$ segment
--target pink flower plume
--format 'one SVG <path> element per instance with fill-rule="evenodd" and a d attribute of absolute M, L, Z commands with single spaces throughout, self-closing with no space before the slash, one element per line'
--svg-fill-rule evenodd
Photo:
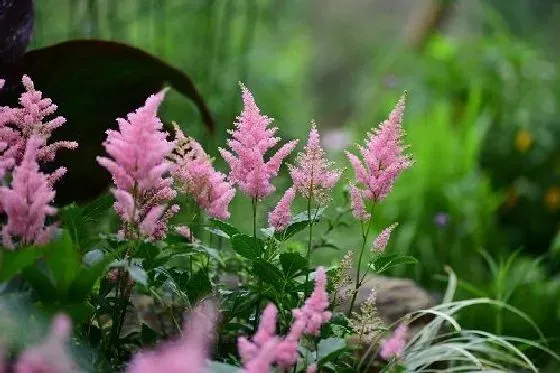
<path fill-rule="evenodd" d="M 379 202 L 385 199 L 399 175 L 406 169 L 412 165 L 412 160 L 410 155 L 404 153 L 406 148 L 403 144 L 403 139 L 405 132 L 402 126 L 403 115 L 405 107 L 406 95 L 402 95 L 397 104 L 390 114 L 388 119 L 372 132 L 369 133 L 364 146 L 359 146 L 362 161 L 353 153 L 345 152 L 354 170 L 357 184 L 361 185 L 362 199 Z M 362 212 L 357 214 L 359 216 L 363 216 Z M 358 207 L 355 211 L 359 211 Z"/>
<path fill-rule="evenodd" d="M 49 241 L 55 226 L 45 227 L 46 217 L 55 214 L 56 210 L 51 205 L 55 197 L 55 193 L 49 181 L 48 176 L 41 172 L 37 160 L 37 154 L 39 147 L 44 143 L 40 137 L 31 137 L 27 142 L 26 149 L 21 163 L 14 168 L 11 186 L 0 186 L 0 205 L 7 216 L 7 221 L 2 230 L 3 245 L 9 248 L 14 248 L 14 238 L 19 239 L 21 245 L 36 244 L 43 244 Z"/>
<path fill-rule="evenodd" d="M 341 175 L 341 170 L 330 170 L 332 163 L 327 160 L 324 151 L 321 146 L 319 133 L 314 122 L 312 122 L 311 128 L 306 146 L 303 153 L 298 154 L 296 161 L 297 166 L 289 165 L 289 170 L 293 183 L 294 187 L 304 198 L 311 199 L 320 203 L 323 203 L 329 200 L 331 191 Z"/>
<path fill-rule="evenodd" d="M 14 369 L 14 373 L 72 373 L 77 372 L 76 366 L 71 359 L 65 346 L 71 334 L 71 321 L 66 315 L 57 315 L 53 320 L 49 334 L 42 343 L 23 352 L 16 363 Z"/>
<path fill-rule="evenodd" d="M 273 210 L 269 214 L 268 219 L 270 227 L 273 227 L 276 231 L 281 231 L 288 227 L 291 221 L 292 217 L 291 206 L 295 198 L 296 194 L 294 188 L 289 188 Z"/>
<path fill-rule="evenodd" d="M 38 162 L 51 161 L 55 158 L 56 151 L 63 148 L 74 149 L 79 145 L 76 142 L 64 141 L 47 144 L 47 142 L 51 136 L 53 131 L 64 124 L 66 120 L 60 116 L 56 117 L 45 122 L 46 118 L 54 114 L 58 107 L 48 98 L 43 98 L 42 92 L 35 89 L 33 81 L 27 75 L 23 75 L 22 82 L 25 90 L 21 95 L 19 99 L 20 107 L 14 108 L 4 108 L 0 109 L 0 132 L 0 142 L 7 144 L 3 156 L 14 157 L 15 163 L 19 163 L 25 150 L 27 140 L 33 136 L 42 138 L 44 142 L 38 150 Z"/>
<path fill-rule="evenodd" d="M 179 127 L 175 124 L 175 131 L 176 135 L 175 140 L 176 146 L 175 151 L 172 157 L 176 165 L 172 173 L 174 178 L 182 190 L 192 196 L 196 203 L 208 213 L 212 217 L 223 220 L 227 220 L 230 216 L 229 205 L 236 193 L 230 182 L 226 181 L 226 175 L 216 171 L 213 167 L 211 158 L 207 155 L 200 144 L 190 137 L 186 137 Z"/>
<path fill-rule="evenodd" d="M 231 137 L 227 142 L 230 150 L 220 149 L 220 153 L 230 167 L 229 180 L 233 183 L 239 185 L 240 190 L 253 199 L 263 199 L 276 190 L 270 179 L 277 175 L 283 159 L 292 152 L 298 140 L 290 141 L 284 145 L 266 161 L 265 154 L 280 142 L 280 138 L 274 136 L 278 128 L 269 127 L 273 119 L 262 115 L 251 92 L 241 83 L 242 94 L 244 107 L 235 124 L 235 131 L 230 131 Z"/>
<path fill-rule="evenodd" d="M 116 187 L 113 193 L 116 199 L 114 207 L 123 222 L 137 227 L 140 234 L 148 238 L 155 239 L 164 238 L 166 230 L 166 222 L 178 209 L 177 205 L 168 206 L 169 202 L 175 198 L 176 194 L 170 173 L 174 165 L 166 159 L 173 149 L 175 143 L 167 141 L 162 122 L 157 116 L 157 110 L 164 98 L 165 91 L 161 91 L 147 99 L 144 106 L 127 115 L 127 119 L 117 118 L 119 130 L 107 130 L 107 139 L 103 144 L 110 157 L 97 157 L 98 163 L 106 168 L 111 174 Z"/>
<path fill-rule="evenodd" d="M 392 232 L 398 225 L 398 223 L 395 223 L 385 228 L 377 237 L 374 241 L 373 244 L 373 249 L 376 251 L 380 252 L 384 251 L 388 243 L 390 236 Z"/>
<path fill-rule="evenodd" d="M 327 279 L 324 267 L 318 267 L 315 272 L 315 286 L 313 291 L 309 298 L 307 298 L 302 309 L 293 311 L 295 316 L 300 312 L 306 323 L 305 332 L 309 334 L 318 334 L 320 330 L 321 325 L 329 321 L 331 317 L 331 313 L 327 311 L 329 304 L 329 296 L 326 290 L 327 284 Z"/>
<path fill-rule="evenodd" d="M 217 319 L 217 312 L 215 306 L 209 302 L 205 302 L 195 308 L 190 316 L 189 320 L 185 323 L 182 338 L 162 345 L 158 349 L 151 351 L 143 351 L 136 354 L 126 370 L 126 373 L 158 373 L 162 372 L 175 373 L 203 373 L 207 371 L 206 360 L 209 354 L 209 349 Z"/>
<path fill-rule="evenodd" d="M 400 324 L 394 332 L 392 336 L 387 339 L 383 339 L 381 342 L 381 348 L 379 353 L 381 357 L 385 360 L 389 360 L 394 357 L 400 357 L 402 354 L 406 345 L 408 330 L 407 324 Z"/>
<path fill-rule="evenodd" d="M 361 190 L 354 185 L 350 185 L 350 191 L 351 207 L 353 216 L 357 219 L 362 221 L 367 220 L 372 216 L 366 209 L 363 198 Z"/>

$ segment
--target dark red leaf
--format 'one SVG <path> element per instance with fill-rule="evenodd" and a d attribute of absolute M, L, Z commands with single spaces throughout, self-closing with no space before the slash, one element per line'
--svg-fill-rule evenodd
<path fill-rule="evenodd" d="M 122 117 L 142 105 L 147 97 L 167 85 L 172 87 L 193 101 L 209 131 L 213 132 L 213 120 L 210 112 L 200 94 L 189 77 L 178 69 L 143 51 L 121 43 L 105 41 L 84 40 L 66 42 L 26 53 L 22 62 L 7 78 L 12 80 L 8 86 L 13 86 L 13 80 L 18 80 L 24 72 L 34 80 L 36 87 L 59 106 L 58 114 L 67 118 L 67 123 L 55 132 L 54 140 L 70 140 L 79 142 L 79 149 L 75 151 L 60 151 L 56 162 L 69 168 L 69 172 L 57 185 L 57 203 L 79 202 L 92 199 L 106 189 L 110 181 L 108 173 L 96 163 L 95 156 L 105 154 L 101 144 L 106 137 L 105 132 L 108 128 L 116 128 L 116 117 Z M 14 103 L 15 93 L 8 90 L 3 96 L 0 91 L 0 105 Z"/>

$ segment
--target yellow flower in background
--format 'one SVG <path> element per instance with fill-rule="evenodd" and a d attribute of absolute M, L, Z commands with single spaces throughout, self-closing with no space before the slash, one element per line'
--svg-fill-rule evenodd
<path fill-rule="evenodd" d="M 533 137 L 531 133 L 526 130 L 521 129 L 517 133 L 515 141 L 515 146 L 518 151 L 522 153 L 523 153 L 527 152 L 530 148 L 533 142 Z"/>
<path fill-rule="evenodd" d="M 517 204 L 519 200 L 519 194 L 515 186 L 513 184 L 508 190 L 505 197 L 504 206 L 506 210 L 510 210 L 514 208 Z"/>
<path fill-rule="evenodd" d="M 544 198 L 546 206 L 551 210 L 554 211 L 560 209 L 560 186 L 554 185 L 553 185 L 546 190 Z"/>

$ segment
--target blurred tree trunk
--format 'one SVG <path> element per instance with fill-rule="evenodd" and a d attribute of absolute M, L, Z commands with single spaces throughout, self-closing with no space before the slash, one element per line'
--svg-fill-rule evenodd
<path fill-rule="evenodd" d="M 430 0 L 422 6 L 418 6 L 416 11 L 411 13 L 405 27 L 404 36 L 405 43 L 410 47 L 421 52 L 425 46 L 430 37 L 439 31 L 452 13 L 456 0 Z"/>

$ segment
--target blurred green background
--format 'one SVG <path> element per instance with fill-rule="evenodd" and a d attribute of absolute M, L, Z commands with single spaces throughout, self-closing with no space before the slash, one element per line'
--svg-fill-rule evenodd
<path fill-rule="evenodd" d="M 421 264 L 401 269 L 392 275 L 411 277 L 433 292 L 442 291 L 444 267 L 450 265 L 461 280 L 461 297 L 484 296 L 507 301 L 529 315 L 545 331 L 552 349 L 560 351 L 560 234 L 560 95 L 559 68 L 560 2 L 553 0 L 344 0 L 38 0 L 32 50 L 72 39 L 101 39 L 122 41 L 150 52 L 186 72 L 200 90 L 217 122 L 216 135 L 208 136 L 194 107 L 178 94 L 171 94 L 163 109 L 164 118 L 176 120 L 214 154 L 225 143 L 226 133 L 240 109 L 238 81 L 247 83 L 263 112 L 274 118 L 282 137 L 305 137 L 310 119 L 317 119 L 325 145 L 332 157 L 347 166 L 342 152 L 384 118 L 404 89 L 408 90 L 409 104 L 405 119 L 407 139 L 417 163 L 401 177 L 390 197 L 380 206 L 376 230 L 398 220 L 399 224 L 388 250 L 416 256 Z M 487 309 L 465 317 L 476 327 L 530 338 L 536 336 L 530 325 L 518 317 Z M 332 247 L 316 251 L 317 262 L 333 263 L 359 242 L 357 227 L 351 224 L 332 237 Z M 247 201 L 241 196 L 234 201 L 232 219 L 246 227 Z M 339 186 L 335 199 L 343 202 L 343 185 Z M 285 174 L 277 184 L 282 191 L 288 182 Z M 345 170 L 344 181 L 353 176 L 351 170 Z"/>

